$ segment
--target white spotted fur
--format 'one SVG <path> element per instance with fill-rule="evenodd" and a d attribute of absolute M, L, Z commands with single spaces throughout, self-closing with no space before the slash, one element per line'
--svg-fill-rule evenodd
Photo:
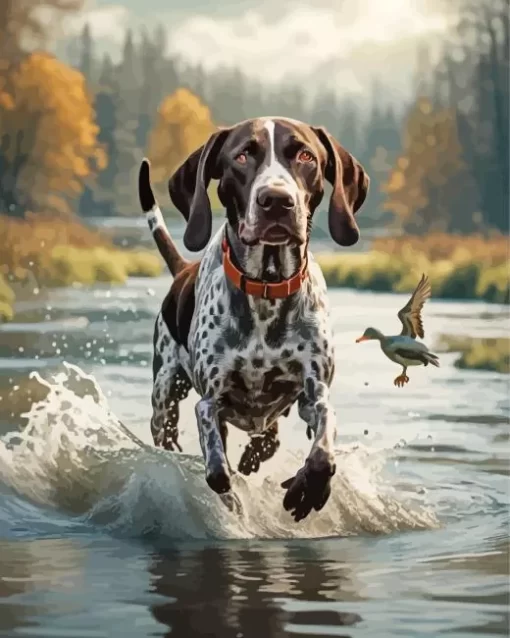
<path fill-rule="evenodd" d="M 246 220 L 247 225 L 255 225 L 256 221 L 256 200 L 259 190 L 263 187 L 268 186 L 283 187 L 299 206 L 300 202 L 300 191 L 295 180 L 289 171 L 279 162 L 275 152 L 275 123 L 273 119 L 267 119 L 263 125 L 267 132 L 269 141 L 268 149 L 269 155 L 263 169 L 254 181 L 251 189 Z"/>
<path fill-rule="evenodd" d="M 147 222 L 152 233 L 157 229 L 161 229 L 169 234 L 169 232 L 161 211 L 159 205 L 155 204 L 150 211 L 146 213 Z"/>
<path fill-rule="evenodd" d="M 157 323 L 159 334 L 154 350 L 162 357 L 162 367 L 156 376 L 153 395 L 159 390 L 161 395 L 171 385 L 176 369 L 182 366 L 200 397 L 195 410 L 208 481 L 216 475 L 228 474 L 228 463 L 219 432 L 217 397 L 228 391 L 229 375 L 240 360 L 243 375 L 250 390 L 244 415 L 226 411 L 225 421 L 253 435 L 264 433 L 300 396 L 299 412 L 314 440 L 308 459 L 311 464 L 299 471 L 305 473 L 326 458 L 334 473 L 332 446 L 336 435 L 335 413 L 329 397 L 329 380 L 323 371 L 325 364 L 333 366 L 334 356 L 329 304 L 324 276 L 308 251 L 309 276 L 296 298 L 297 303 L 292 322 L 284 324 L 285 338 L 281 347 L 270 347 L 265 338 L 271 324 L 281 311 L 285 300 L 278 300 L 273 304 L 263 299 L 247 298 L 254 325 L 246 343 L 224 349 L 219 355 L 213 346 L 221 340 L 226 328 L 236 329 L 230 302 L 231 284 L 226 279 L 221 260 L 221 244 L 225 231 L 225 224 L 211 240 L 202 257 L 195 287 L 195 309 L 190 326 L 187 351 L 174 342 L 160 314 Z M 270 119 L 263 121 L 271 142 L 268 160 L 252 187 L 247 221 L 253 221 L 256 192 L 263 185 L 281 183 L 300 204 L 302 194 L 294 178 L 278 160 L 275 153 L 274 138 L 275 122 Z M 300 363 L 301 371 L 285 371 L 285 380 L 295 384 L 292 396 L 279 396 L 266 401 L 263 390 L 264 373 L 275 367 L 285 366 L 287 361 Z M 156 228 L 165 224 L 158 206 L 148 213 Z M 296 328 L 297 324 L 307 327 L 310 336 L 305 338 Z M 218 301 L 224 305 L 224 313 L 209 312 L 217 307 Z M 160 400 L 154 411 L 154 415 L 165 408 Z M 255 359 L 262 360 L 263 366 L 254 366 Z M 268 319 L 263 316 L 269 309 L 272 313 Z M 250 410 L 252 400 L 254 409 Z"/>

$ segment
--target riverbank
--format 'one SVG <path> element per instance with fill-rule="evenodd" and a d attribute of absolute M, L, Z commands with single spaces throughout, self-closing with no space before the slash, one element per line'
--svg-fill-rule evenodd
<path fill-rule="evenodd" d="M 442 335 L 439 340 L 436 348 L 438 352 L 457 353 L 458 357 L 454 363 L 455 367 L 460 369 L 489 371 L 510 374 L 510 338 L 484 338 L 448 335 Z"/>
<path fill-rule="evenodd" d="M 370 252 L 362 254 L 319 254 L 317 258 L 329 286 L 353 288 L 378 292 L 409 292 L 413 290 L 422 273 L 427 273 L 431 281 L 434 298 L 474 300 L 508 304 L 510 300 L 510 275 L 508 265 L 508 236 L 498 236 L 488 239 L 476 236 L 469 237 L 434 234 L 422 237 L 381 238 L 374 241 Z"/>
<path fill-rule="evenodd" d="M 75 284 L 92 285 L 99 282 L 117 284 L 122 284 L 130 277 L 155 277 L 162 273 L 163 263 L 156 252 L 136 249 L 124 250 L 115 246 L 99 232 L 89 229 L 73 218 L 57 218 L 53 216 L 31 215 L 25 221 L 0 215 L 0 235 L 2 239 L 2 252 L 0 260 L 0 322 L 13 319 L 16 288 L 30 287 L 35 293 L 44 288 L 68 286 Z"/>

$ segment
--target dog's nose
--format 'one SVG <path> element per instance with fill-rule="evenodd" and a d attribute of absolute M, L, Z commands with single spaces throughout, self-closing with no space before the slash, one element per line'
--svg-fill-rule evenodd
<path fill-rule="evenodd" d="M 284 188 L 275 186 L 267 186 L 260 189 L 257 195 L 257 203 L 261 208 L 272 216 L 278 217 L 283 215 L 294 208 L 295 205 L 295 201 L 291 194 Z"/>

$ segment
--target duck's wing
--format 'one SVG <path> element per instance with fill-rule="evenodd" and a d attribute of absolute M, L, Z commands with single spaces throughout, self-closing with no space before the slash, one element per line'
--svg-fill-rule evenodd
<path fill-rule="evenodd" d="M 421 311 L 425 302 L 431 295 L 431 286 L 427 275 L 423 274 L 421 279 L 407 304 L 398 312 L 398 316 L 403 326 L 401 335 L 412 337 L 414 339 L 418 336 L 424 339 L 424 330 L 421 315 Z"/>
<path fill-rule="evenodd" d="M 385 345 L 385 350 L 388 357 L 397 363 L 401 363 L 400 359 L 404 359 L 410 361 L 415 360 L 424 363 L 427 361 L 428 347 L 423 343 L 417 341 L 409 336 L 396 336 L 391 338 L 390 342 Z"/>

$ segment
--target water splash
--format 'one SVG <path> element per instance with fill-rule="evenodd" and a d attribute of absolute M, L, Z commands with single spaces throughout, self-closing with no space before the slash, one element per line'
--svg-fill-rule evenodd
<path fill-rule="evenodd" d="M 236 474 L 233 480 L 234 489 L 242 504 L 243 516 L 232 514 L 205 483 L 202 458 L 196 456 L 169 453 L 146 445 L 124 427 L 109 409 L 107 400 L 93 377 L 84 373 L 79 367 L 66 363 L 63 371 L 46 380 L 34 372 L 31 376 L 48 391 L 46 398 L 35 404 L 25 416 L 29 423 L 23 431 L 10 433 L 0 439 L 0 481 L 20 496 L 38 505 L 65 513 L 84 522 L 100 525 L 112 533 L 133 537 L 147 536 L 172 539 L 207 538 L 298 538 L 340 536 L 366 533 L 383 534 L 406 529 L 428 529 L 439 526 L 436 517 L 423 505 L 406 503 L 391 485 L 382 479 L 381 470 L 386 460 L 384 452 L 358 445 L 339 448 L 336 452 L 337 464 L 330 501 L 320 513 L 314 513 L 297 525 L 282 508 L 283 491 L 279 485 L 300 467 L 305 457 L 298 452 L 286 452 L 279 456 L 278 462 L 265 464 L 263 473 L 249 479 Z"/>

